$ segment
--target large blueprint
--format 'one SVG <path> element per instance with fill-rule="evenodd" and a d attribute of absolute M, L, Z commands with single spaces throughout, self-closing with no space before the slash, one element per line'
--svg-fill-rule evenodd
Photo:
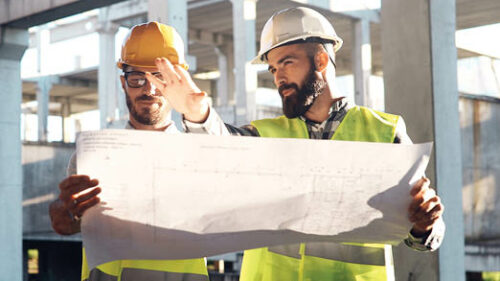
<path fill-rule="evenodd" d="M 82 225 L 83 242 L 90 267 L 117 259 L 181 259 L 201 257 L 266 246 L 315 241 L 382 243 L 397 244 L 405 238 L 411 226 L 407 218 L 407 209 L 411 199 L 409 193 L 411 187 L 424 173 L 431 150 L 431 143 L 410 145 L 295 139 L 279 139 L 244 137 L 220 137 L 204 135 L 173 135 L 155 132 L 131 130 L 106 130 L 80 133 L 77 144 L 77 172 L 99 179 L 102 190 L 100 204 L 88 210 L 83 216 Z"/>

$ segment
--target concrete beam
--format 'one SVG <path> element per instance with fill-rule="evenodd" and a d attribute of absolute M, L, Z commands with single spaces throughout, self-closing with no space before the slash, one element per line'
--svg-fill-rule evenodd
<path fill-rule="evenodd" d="M 232 0 L 233 15 L 234 61 L 235 92 L 236 116 L 235 120 L 236 125 L 242 125 L 246 124 L 250 121 L 255 119 L 256 115 L 256 107 L 255 95 L 257 87 L 257 74 L 250 63 L 256 54 L 256 34 L 255 30 L 256 10 L 256 4 L 257 0 Z"/>
<path fill-rule="evenodd" d="M 233 40 L 230 37 L 223 34 L 210 32 L 208 31 L 197 29 L 189 29 L 189 42 L 195 42 L 199 44 L 205 45 L 216 46 L 221 46 L 225 44 L 229 43 Z"/>
<path fill-rule="evenodd" d="M 50 43 L 54 43 L 86 35 L 95 32 L 99 24 L 98 20 L 98 16 L 92 16 L 83 20 L 70 23 L 66 24 L 58 25 L 55 27 L 50 29 Z"/>
<path fill-rule="evenodd" d="M 370 9 L 363 10 L 343 11 L 336 11 L 336 5 L 337 1 L 327 0 L 289 0 L 293 2 L 297 2 L 301 4 L 301 6 L 306 6 L 317 10 L 320 9 L 328 12 L 333 14 L 338 17 L 349 18 L 355 20 L 366 20 L 370 22 L 380 23 L 380 11 L 377 9 L 370 10 Z"/>
<path fill-rule="evenodd" d="M 111 5 L 112 4 L 120 2 L 125 0 L 60 0 L 56 1 L 48 0 L 26 0 L 22 1 L 14 0 L 0 0 L 0 7 L 7 7 L 4 9 L 0 10 L 0 25 L 7 25 L 13 27 L 26 28 L 43 24 L 62 18 L 90 10 Z"/>
<path fill-rule="evenodd" d="M 437 257 L 428 253 L 424 259 L 400 247 L 395 254 L 396 280 L 453 280 L 465 280 L 464 261 L 464 239 L 462 201 L 462 176 L 460 131 L 459 127 L 456 53 L 455 40 L 455 0 L 432 1 L 392 0 L 383 0 L 382 5 L 382 46 L 383 56 L 386 111 L 403 115 L 406 120 L 409 134 L 416 143 L 434 141 L 434 156 L 430 163 L 427 173 L 441 198 L 446 210 L 443 217 L 447 225 L 447 234 Z"/>
<path fill-rule="evenodd" d="M 56 96 L 50 96 L 49 98 L 49 102 L 52 102 L 64 104 L 69 100 L 69 102 L 73 105 L 78 105 L 93 106 L 93 107 L 98 105 L 98 101 L 93 99 L 89 99 L 79 98 L 74 96 L 70 97 Z M 34 100 L 36 97 L 36 95 L 30 94 L 23 94 L 26 98 Z"/>
<path fill-rule="evenodd" d="M 27 30 L 7 27 L 2 27 L 0 34 L 0 89 L 0 135 L 0 189 L 0 241 L 2 241 L 2 255 L 0 255 L 0 274 L 3 280 L 18 281 L 22 280 L 22 189 L 21 141 L 20 136 L 20 125 L 22 90 L 22 84 L 20 72 L 20 61 L 24 52 L 28 46 L 29 35 Z"/>
<path fill-rule="evenodd" d="M 32 78 L 23 80 L 25 82 L 30 82 L 37 83 L 40 78 L 47 78 L 51 80 L 53 84 L 66 86 L 77 87 L 89 88 L 91 90 L 97 90 L 97 82 L 95 81 L 76 78 L 68 77 L 62 77 L 58 75 L 47 75 L 45 76 L 41 76 L 36 78 Z"/>

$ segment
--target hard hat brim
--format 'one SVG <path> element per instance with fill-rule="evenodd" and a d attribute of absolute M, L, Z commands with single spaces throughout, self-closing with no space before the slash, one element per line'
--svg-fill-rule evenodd
<path fill-rule="evenodd" d="M 120 60 L 117 62 L 117 66 L 119 69 L 123 69 L 123 65 L 128 65 L 134 67 L 151 68 L 155 68 L 158 66 L 154 65 L 144 65 L 132 64 L 126 63 Z M 190 67 L 186 64 L 176 64 L 174 65 L 179 65 L 187 71 L 189 68 Z"/>
<path fill-rule="evenodd" d="M 334 43 L 334 51 L 335 53 L 342 47 L 343 41 L 340 37 L 336 36 L 327 37 L 323 35 L 318 35 L 316 36 L 313 34 L 310 35 L 304 36 L 298 36 L 290 38 L 272 46 L 264 50 L 261 50 L 258 55 L 251 60 L 252 65 L 253 64 L 267 64 L 267 60 L 262 60 L 262 57 L 268 53 L 270 51 L 276 48 L 287 44 L 294 41 L 303 40 L 304 44 L 308 38 L 318 38 L 323 40 L 326 42 L 330 41 L 330 42 Z"/>

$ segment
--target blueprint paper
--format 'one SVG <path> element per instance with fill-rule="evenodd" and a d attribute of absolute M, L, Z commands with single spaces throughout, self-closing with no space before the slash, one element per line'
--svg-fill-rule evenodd
<path fill-rule="evenodd" d="M 184 259 L 208 256 L 266 246 L 318 241 L 398 244 L 406 237 L 411 226 L 408 220 L 407 209 L 411 200 L 409 193 L 411 187 L 424 173 L 432 147 L 431 143 L 410 145 L 302 139 L 284 139 L 198 135 L 173 135 L 157 132 L 129 130 L 105 130 L 82 132 L 77 141 L 77 172 L 98 179 L 102 188 L 101 203 L 87 211 L 82 218 L 82 236 L 90 268 L 116 259 Z"/>

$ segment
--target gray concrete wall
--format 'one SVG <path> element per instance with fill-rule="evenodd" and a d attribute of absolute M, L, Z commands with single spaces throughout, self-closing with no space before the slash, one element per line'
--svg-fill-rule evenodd
<path fill-rule="evenodd" d="M 48 207 L 50 203 L 58 197 L 58 185 L 60 181 L 66 177 L 66 166 L 74 150 L 74 144 L 42 144 L 34 143 L 32 144 L 23 144 L 22 149 L 23 181 L 23 235 L 25 239 L 59 240 L 65 238 L 53 232 L 51 226 L 48 211 Z"/>
<path fill-rule="evenodd" d="M 462 141 L 463 184 L 463 201 L 465 236 L 468 243 L 494 240 L 498 240 L 500 245 L 500 100 L 484 100 L 461 97 L 460 102 L 460 118 Z"/>

